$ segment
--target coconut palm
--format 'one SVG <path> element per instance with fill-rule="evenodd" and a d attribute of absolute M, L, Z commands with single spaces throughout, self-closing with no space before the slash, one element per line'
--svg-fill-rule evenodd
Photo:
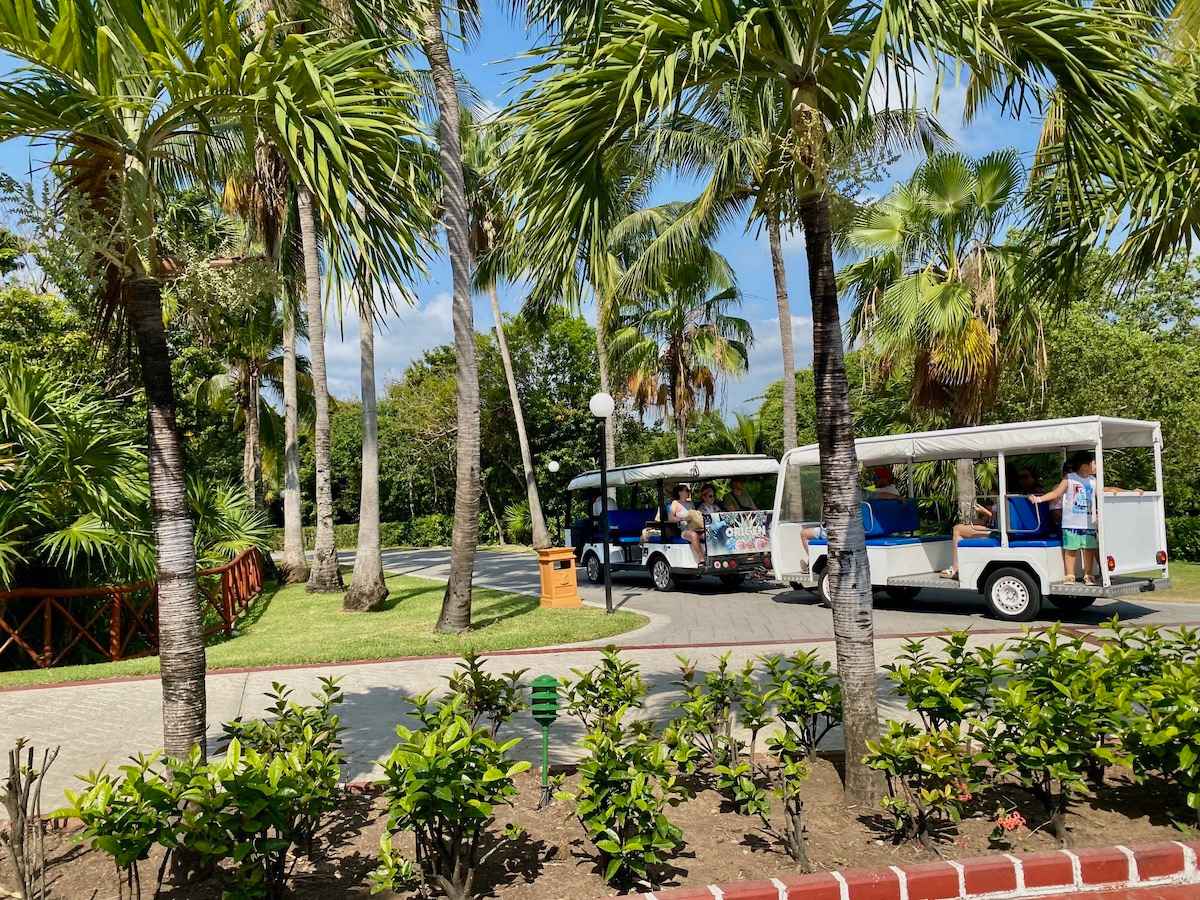
<path fill-rule="evenodd" d="M 1060 86 L 1070 111 L 1062 137 L 1063 158 L 1075 169 L 1088 167 L 1112 124 L 1130 119 L 1139 102 L 1129 86 L 1147 83 L 1156 65 L 1145 33 L 1154 27 L 1149 17 L 1133 8 L 1071 0 L 938 0 L 866 0 L 860 3 L 748 0 L 597 0 L 590 4 L 551 4 L 558 22 L 556 40 L 532 73 L 535 81 L 513 115 L 523 134 L 519 165 L 528 190 L 521 207 L 530 269 L 551 284 L 576 265 L 579 236 L 596 217 L 601 168 L 611 148 L 635 139 L 647 127 L 681 109 L 703 117 L 728 84 L 775 85 L 787 93 L 790 129 L 786 138 L 799 172 L 790 207 L 805 233 L 812 307 L 817 438 L 820 445 L 824 520 L 830 538 L 830 570 L 839 673 L 844 687 L 848 793 L 852 803 L 869 800 L 879 783 L 859 761 L 878 726 L 870 583 L 859 504 L 858 478 L 832 248 L 830 167 L 832 139 L 850 134 L 872 111 L 873 86 L 883 88 L 883 106 L 911 107 L 919 77 L 942 60 L 960 60 L 969 71 L 985 73 L 981 91 L 1015 114 L 1030 108 L 1048 87 Z"/>
<path fill-rule="evenodd" d="M 280 37 L 272 14 L 260 34 L 251 34 L 241 5 L 222 0 L 148 0 L 135 4 L 83 0 L 69 4 L 37 0 L 0 6 L 0 47 L 25 67 L 0 83 L 0 140 L 18 137 L 44 138 L 56 143 L 67 189 L 81 193 L 110 230 L 102 253 L 108 309 L 118 310 L 133 330 L 148 407 L 148 452 L 157 563 L 165 749 L 180 756 L 205 745 L 204 651 L 193 533 L 162 308 L 163 280 L 168 271 L 154 238 L 164 189 L 181 183 L 212 184 L 214 152 L 252 144 L 261 130 L 284 152 L 290 173 L 324 215 L 330 267 L 342 271 L 361 245 L 369 249 L 372 274 L 407 276 L 411 269 L 409 208 L 394 197 L 408 188 L 405 138 L 419 131 L 409 109 L 409 84 L 390 77 L 380 46 L 366 41 L 349 44 L 295 34 Z M 371 95 L 370 115 L 363 114 L 364 95 Z"/>
<path fill-rule="evenodd" d="M 716 434 L 724 446 L 722 451 L 738 454 L 758 454 L 764 452 L 764 437 L 761 419 L 757 416 L 740 413 L 735 413 L 735 420 L 732 425 L 724 420 L 719 420 Z"/>
<path fill-rule="evenodd" d="M 500 241 L 512 238 L 513 225 L 509 218 L 509 205 L 499 181 L 497 169 L 505 141 L 503 126 L 497 121 L 477 121 L 465 108 L 462 115 L 464 171 L 471 225 L 471 251 L 475 260 L 495 252 Z M 483 286 L 490 300 L 499 353 L 507 384 L 522 462 L 533 547 L 537 549 L 548 548 L 550 543 L 540 499 L 529 441 L 511 357 L 505 336 L 495 277 L 488 277 Z"/>
<path fill-rule="evenodd" d="M 741 301 L 732 270 L 721 255 L 712 250 L 704 259 L 674 267 L 662 274 L 661 282 L 635 301 L 623 304 L 616 312 L 610 344 L 614 369 L 625 378 L 629 397 L 640 412 L 653 406 L 672 418 L 678 457 L 687 457 L 687 431 L 689 420 L 698 409 L 709 411 L 716 396 L 718 377 L 743 373 L 748 367 L 747 349 L 754 338 L 749 322 L 730 313 Z"/>
<path fill-rule="evenodd" d="M 1023 174 L 1016 150 L 1003 150 L 974 161 L 958 153 L 943 153 L 922 164 L 908 181 L 879 202 L 862 211 L 845 234 L 844 246 L 867 257 L 841 271 L 839 287 L 855 296 L 849 332 L 862 345 L 881 378 L 897 371 L 911 373 L 911 403 L 914 408 L 947 413 L 951 426 L 976 425 L 995 400 L 1003 370 L 1010 365 L 1035 374 L 1044 370 L 1042 312 L 1048 302 L 1045 293 L 1031 295 L 1021 276 L 1025 256 L 1017 245 L 1000 243 L 1007 226 L 1019 215 Z M 975 481 L 973 460 L 959 460 L 958 499 L 960 521 L 975 519 Z"/>

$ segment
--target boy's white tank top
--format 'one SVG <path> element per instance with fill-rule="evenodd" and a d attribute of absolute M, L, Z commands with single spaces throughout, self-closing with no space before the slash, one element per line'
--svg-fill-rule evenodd
<path fill-rule="evenodd" d="M 1063 497 L 1062 524 L 1064 528 L 1075 530 L 1093 530 L 1096 526 L 1096 511 L 1094 499 L 1096 482 L 1094 476 L 1081 477 L 1074 472 L 1067 475 L 1068 486 Z"/>

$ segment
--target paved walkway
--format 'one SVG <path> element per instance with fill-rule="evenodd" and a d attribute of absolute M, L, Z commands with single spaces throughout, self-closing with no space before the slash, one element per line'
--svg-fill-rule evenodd
<path fill-rule="evenodd" d="M 618 603 L 651 615 L 651 625 L 618 639 L 640 666 L 651 690 L 647 709 L 658 718 L 670 713 L 679 652 L 697 659 L 703 668 L 728 647 L 734 665 L 767 652 L 787 652 L 798 643 L 808 644 L 825 658 L 833 659 L 830 612 L 815 605 L 809 595 L 769 587 L 724 594 L 716 585 L 693 584 L 694 592 L 657 593 L 644 581 L 625 579 L 615 585 L 614 598 Z M 154 678 L 116 683 L 54 687 L 0 692 L 0 747 L 9 747 L 17 736 L 30 737 L 38 746 L 62 744 L 62 752 L 47 784 L 47 802 L 53 804 L 76 775 L 160 746 L 160 683 Z M 285 681 L 300 699 L 317 689 L 319 675 L 339 674 L 346 699 L 341 711 L 347 727 L 348 779 L 371 777 L 377 760 L 392 747 L 394 725 L 406 716 L 408 698 L 441 685 L 456 663 L 450 658 L 210 675 L 207 680 L 210 741 L 216 742 L 222 721 L 263 713 L 272 681 Z M 983 618 L 981 605 L 935 596 L 904 609 L 887 608 L 877 611 L 877 659 L 881 665 L 892 660 L 902 647 L 902 635 L 934 632 L 950 627 L 978 626 L 980 643 L 995 640 L 999 623 Z M 527 678 L 546 673 L 561 677 L 597 661 L 595 646 L 494 654 L 488 663 L 493 670 L 529 669 Z M 479 556 L 478 584 L 536 594 L 536 566 L 529 554 L 485 554 Z M 1200 622 L 1200 606 L 1122 603 L 1104 605 L 1069 621 L 1089 625 L 1117 613 L 1130 620 L 1161 623 Z M 447 551 L 389 551 L 384 562 L 390 570 L 444 579 Z M 554 761 L 567 761 L 574 756 L 580 729 L 565 719 L 554 726 Z M 882 677 L 884 716 L 902 716 L 902 707 L 887 692 L 888 681 Z M 535 724 L 523 714 L 513 726 L 513 735 L 534 737 Z M 603 603 L 603 591 L 590 586 L 583 590 L 588 600 Z M 530 759 L 538 742 L 528 739 L 520 749 Z"/>

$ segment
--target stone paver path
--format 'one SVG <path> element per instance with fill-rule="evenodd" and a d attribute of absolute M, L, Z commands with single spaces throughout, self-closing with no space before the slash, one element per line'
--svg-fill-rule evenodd
<path fill-rule="evenodd" d="M 802 643 L 833 659 L 830 611 L 816 606 L 809 594 L 767 587 L 725 594 L 716 584 L 693 583 L 689 592 L 657 593 L 643 580 L 624 578 L 614 586 L 615 602 L 651 615 L 651 624 L 618 640 L 639 664 L 650 688 L 649 712 L 658 717 L 667 715 L 675 695 L 678 652 L 696 658 L 706 669 L 727 646 L 735 665 L 765 653 L 787 653 Z M 47 784 L 47 802 L 53 804 L 76 775 L 160 746 L 160 685 L 156 678 L 102 684 L 72 685 L 0 692 L 0 747 L 8 747 L 17 736 L 28 736 L 40 746 L 62 744 L 63 750 Z M 308 667 L 245 673 L 221 673 L 208 676 L 208 714 L 210 741 L 215 743 L 223 720 L 262 714 L 272 681 L 284 681 L 301 699 L 317 689 L 320 675 L 339 674 L 346 699 L 341 712 L 346 725 L 347 779 L 371 777 L 377 760 L 393 746 L 393 726 L 405 717 L 409 697 L 441 686 L 456 664 L 452 658 Z M 933 595 L 905 609 L 887 608 L 877 610 L 877 656 L 880 666 L 892 660 L 902 647 L 901 635 L 975 626 L 981 643 L 996 640 L 999 632 L 1016 630 L 984 618 L 981 604 Z M 529 669 L 527 678 L 546 673 L 561 677 L 598 660 L 597 647 L 577 647 L 494 654 L 488 663 L 493 670 Z M 529 554 L 480 554 L 477 582 L 484 586 L 536 594 L 536 563 Z M 1066 620 L 1076 624 L 1093 624 L 1117 612 L 1129 621 L 1162 623 L 1200 622 L 1200 606 L 1129 602 L 1102 606 Z M 448 551 L 388 551 L 384 563 L 390 570 L 444 579 Z M 573 722 L 561 720 L 554 729 L 554 761 L 572 759 L 581 730 Z M 885 717 L 903 715 L 881 674 Z M 532 738 L 537 730 L 526 714 L 513 724 L 513 734 Z M 603 590 L 588 585 L 582 590 L 590 602 L 603 602 Z M 527 739 L 520 747 L 530 759 L 539 742 Z"/>

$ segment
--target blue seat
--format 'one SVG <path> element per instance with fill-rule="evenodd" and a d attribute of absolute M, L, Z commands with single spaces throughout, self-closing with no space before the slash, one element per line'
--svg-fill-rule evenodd
<path fill-rule="evenodd" d="M 870 499 L 863 502 L 864 528 L 868 538 L 891 536 L 898 533 L 915 531 L 919 525 L 919 516 L 916 504 L 911 500 L 890 500 Z"/>
<path fill-rule="evenodd" d="M 923 543 L 921 537 L 897 535 L 892 535 L 888 536 L 869 538 L 865 541 L 867 547 L 914 545 Z"/>
<path fill-rule="evenodd" d="M 616 543 L 625 544 L 633 544 L 640 543 L 642 532 L 647 522 L 654 517 L 654 509 L 610 509 L 608 514 L 609 520 L 610 533 Z"/>

